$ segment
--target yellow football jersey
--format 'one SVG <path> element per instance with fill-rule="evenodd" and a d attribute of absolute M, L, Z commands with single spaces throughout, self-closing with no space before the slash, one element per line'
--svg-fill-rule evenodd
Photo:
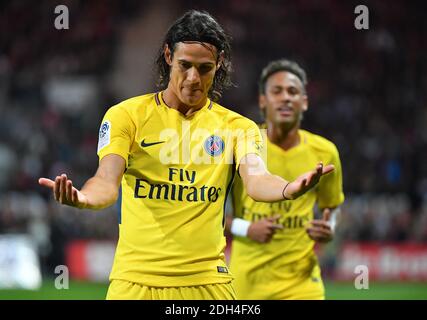
<path fill-rule="evenodd" d="M 313 219 L 314 209 L 316 202 L 320 208 L 335 207 L 341 204 L 345 200 L 342 188 L 342 174 L 341 165 L 337 149 L 333 143 L 322 137 L 303 130 L 299 130 L 300 144 L 286 151 L 269 141 L 267 137 L 263 134 L 267 152 L 267 167 L 272 174 L 280 176 L 289 181 L 293 181 L 300 175 L 313 169 L 321 161 L 325 164 L 332 164 L 336 167 L 333 172 L 321 178 L 317 186 L 295 200 L 281 201 L 272 203 L 256 202 L 246 194 L 241 179 L 237 178 L 233 187 L 233 193 L 234 215 L 245 220 L 256 221 L 262 218 L 280 214 L 279 222 L 284 226 L 283 230 L 277 230 L 270 243 L 257 243 L 246 237 L 234 236 L 230 260 L 230 270 L 244 281 L 248 274 L 259 271 L 264 274 L 264 281 L 269 277 L 273 282 L 281 279 L 281 270 L 286 270 L 289 265 L 303 259 L 312 259 L 315 242 L 309 238 L 305 230 L 305 225 Z M 273 271 L 265 272 L 266 268 Z"/>
<path fill-rule="evenodd" d="M 190 286 L 230 282 L 232 277 L 227 268 L 224 253 L 226 243 L 224 235 L 224 203 L 241 159 L 248 153 L 258 153 L 263 141 L 259 130 L 254 122 L 209 100 L 204 107 L 188 117 L 166 105 L 160 92 L 129 99 L 109 109 L 103 119 L 99 133 L 98 154 L 100 159 L 109 154 L 118 154 L 126 160 L 126 170 L 123 177 L 120 190 L 119 238 L 110 279 L 124 280 L 154 287 Z"/>

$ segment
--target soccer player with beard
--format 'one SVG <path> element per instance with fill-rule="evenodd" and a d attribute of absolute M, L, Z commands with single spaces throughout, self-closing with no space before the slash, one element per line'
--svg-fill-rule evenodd
<path fill-rule="evenodd" d="M 100 128 L 98 145 L 99 165 L 95 174 L 79 191 L 65 173 L 53 179 L 41 178 L 38 183 L 51 189 L 55 199 L 62 204 L 79 208 L 100 209 L 119 201 L 119 238 L 106 299 L 235 299 L 231 276 L 227 268 L 224 253 L 226 243 L 224 235 L 224 204 L 236 171 L 240 175 L 251 197 L 260 201 L 279 201 L 285 198 L 293 199 L 303 194 L 319 182 L 321 176 L 333 171 L 333 165 L 314 164 L 310 170 L 289 182 L 268 172 L 260 156 L 262 139 L 258 128 L 254 122 L 221 106 L 216 102 L 225 88 L 230 84 L 231 61 L 230 56 L 231 51 L 229 38 L 214 18 L 207 13 L 191 10 L 176 20 L 167 32 L 157 59 L 161 91 L 131 98 L 112 107 L 106 112 Z"/>

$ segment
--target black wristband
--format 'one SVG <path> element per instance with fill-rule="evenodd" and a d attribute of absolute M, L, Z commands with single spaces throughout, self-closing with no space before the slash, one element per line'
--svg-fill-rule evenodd
<path fill-rule="evenodd" d="M 284 188 L 282 192 L 283 199 L 286 200 L 291 200 L 285 196 L 285 191 L 288 186 L 290 183 L 291 182 L 287 182 L 287 183 Z"/>

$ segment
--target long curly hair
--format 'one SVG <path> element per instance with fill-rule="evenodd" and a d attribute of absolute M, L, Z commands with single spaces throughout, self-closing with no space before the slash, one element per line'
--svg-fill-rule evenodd
<path fill-rule="evenodd" d="M 164 49 L 167 44 L 171 51 L 172 57 L 174 52 L 176 44 L 180 42 L 189 41 L 205 42 L 215 46 L 218 52 L 218 57 L 221 50 L 223 53 L 223 61 L 215 74 L 213 82 L 208 94 L 209 98 L 216 102 L 222 95 L 223 91 L 233 85 L 231 78 L 232 67 L 231 58 L 231 38 L 211 15 L 204 11 L 190 10 L 174 22 L 167 32 L 157 56 L 156 61 L 157 69 L 159 76 L 157 86 L 162 90 L 166 88 L 170 80 L 170 67 L 167 63 L 164 57 Z"/>

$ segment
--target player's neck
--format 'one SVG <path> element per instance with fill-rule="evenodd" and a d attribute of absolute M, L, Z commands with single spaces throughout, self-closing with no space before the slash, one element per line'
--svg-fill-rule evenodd
<path fill-rule="evenodd" d="M 267 124 L 267 134 L 270 141 L 285 150 L 288 150 L 299 145 L 300 141 L 300 137 L 298 132 L 299 128 L 299 125 L 291 127 L 283 126 L 279 126 L 271 124 Z"/>
<path fill-rule="evenodd" d="M 192 115 L 199 110 L 206 104 L 207 98 L 205 99 L 199 104 L 195 106 L 189 106 L 185 104 L 183 104 L 176 94 L 169 88 L 167 88 L 163 91 L 162 98 L 164 102 L 168 107 L 176 110 L 183 114 L 184 116 L 188 117 Z"/>

